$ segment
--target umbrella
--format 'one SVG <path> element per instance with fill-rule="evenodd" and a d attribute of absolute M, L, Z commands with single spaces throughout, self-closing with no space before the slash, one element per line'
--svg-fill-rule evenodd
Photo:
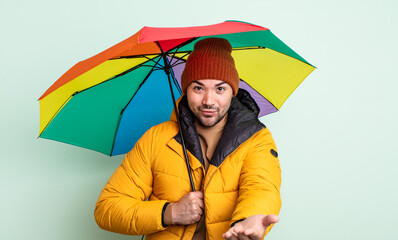
<path fill-rule="evenodd" d="M 233 55 L 241 81 L 240 87 L 249 91 L 260 107 L 260 116 L 278 111 L 287 98 L 315 68 L 280 40 L 268 29 L 257 25 L 238 21 L 226 21 L 218 24 L 194 27 L 166 28 L 145 27 L 132 36 L 102 52 L 88 59 L 78 63 L 64 74 L 39 98 L 40 108 L 40 126 L 39 137 L 63 142 L 94 150 L 111 156 L 128 152 L 143 133 L 152 126 L 167 120 L 175 105 L 175 99 L 181 96 L 180 77 L 186 61 L 196 41 L 208 37 L 219 37 L 227 39 L 233 47 Z"/>

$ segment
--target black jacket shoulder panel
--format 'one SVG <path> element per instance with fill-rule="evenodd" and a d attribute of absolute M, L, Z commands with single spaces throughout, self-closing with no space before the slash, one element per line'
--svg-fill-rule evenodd
<path fill-rule="evenodd" d="M 228 112 L 228 120 L 226 124 L 222 135 L 216 148 L 210 163 L 218 167 L 223 162 L 225 158 L 229 155 L 243 143 L 256 133 L 266 127 L 258 120 L 259 108 L 254 100 L 246 90 L 239 89 L 237 96 L 232 99 L 231 106 Z"/>
<path fill-rule="evenodd" d="M 194 124 L 194 120 L 191 112 L 189 108 L 186 95 L 184 95 L 180 101 L 178 106 L 179 112 L 179 119 L 182 133 L 187 150 L 197 158 L 202 164 L 204 167 L 204 159 L 202 153 L 199 137 L 196 128 Z M 175 137 L 174 137 L 176 141 L 182 145 L 182 140 L 180 136 L 180 132 L 179 131 Z"/>

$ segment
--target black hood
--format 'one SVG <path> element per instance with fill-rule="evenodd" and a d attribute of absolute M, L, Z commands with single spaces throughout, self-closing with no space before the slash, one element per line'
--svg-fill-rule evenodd
<path fill-rule="evenodd" d="M 230 109 L 228 111 L 228 118 L 221 137 L 213 154 L 210 164 L 219 167 L 225 158 L 229 155 L 244 142 L 257 132 L 266 127 L 258 120 L 259 108 L 254 100 L 246 90 L 239 89 L 237 96 L 232 98 Z M 201 147 L 197 131 L 194 123 L 194 119 L 187 102 L 187 97 L 183 96 L 179 103 L 178 107 L 180 114 L 180 122 L 183 135 L 187 149 L 204 165 L 204 160 L 202 154 Z M 181 144 L 180 134 L 178 133 L 174 138 Z"/>

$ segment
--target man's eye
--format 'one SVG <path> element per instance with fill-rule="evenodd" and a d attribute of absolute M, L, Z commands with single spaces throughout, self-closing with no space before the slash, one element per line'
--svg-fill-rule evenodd
<path fill-rule="evenodd" d="M 217 91 L 221 92 L 225 90 L 225 88 L 223 87 L 219 87 L 218 86 Z"/>
<path fill-rule="evenodd" d="M 202 87 L 198 86 L 194 86 L 194 90 L 202 90 Z"/>

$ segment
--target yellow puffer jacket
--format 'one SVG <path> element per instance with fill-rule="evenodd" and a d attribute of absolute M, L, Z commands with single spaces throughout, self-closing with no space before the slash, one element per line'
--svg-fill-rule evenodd
<path fill-rule="evenodd" d="M 281 206 L 280 192 L 281 176 L 279 161 L 277 157 L 276 146 L 268 129 L 258 121 L 258 107 L 246 92 L 239 91 L 238 96 L 233 99 L 224 132 L 214 153 L 206 173 L 204 169 L 203 159 L 199 141 L 185 98 L 180 101 L 179 106 L 182 127 L 195 187 L 204 193 L 207 239 L 223 239 L 222 234 L 228 230 L 235 221 L 257 214 L 278 214 Z M 116 170 L 100 194 L 95 210 L 95 218 L 99 226 L 103 229 L 123 234 L 136 235 L 145 234 L 147 240 L 154 239 L 192 239 L 197 223 L 187 226 L 171 225 L 166 227 L 162 226 L 162 210 L 166 202 L 176 202 L 185 194 L 191 191 L 190 183 L 178 132 L 178 125 L 172 120 L 153 127 L 143 135 Z"/>

